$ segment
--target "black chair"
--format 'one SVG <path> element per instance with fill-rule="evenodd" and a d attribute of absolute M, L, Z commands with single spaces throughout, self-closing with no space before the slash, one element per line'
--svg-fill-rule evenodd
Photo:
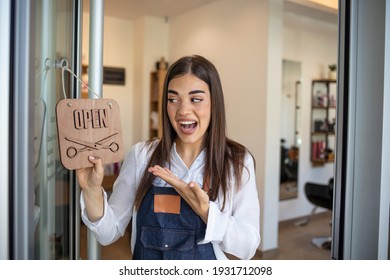
<path fill-rule="evenodd" d="M 333 186 L 334 180 L 332 177 L 327 184 L 321 184 L 310 182 L 305 183 L 305 193 L 307 198 L 311 203 L 315 205 L 315 207 L 312 212 L 312 216 L 313 215 L 317 207 L 322 207 L 332 211 L 333 207 Z M 312 239 L 312 244 L 319 248 L 324 249 L 331 249 L 331 237 L 316 237 Z"/>

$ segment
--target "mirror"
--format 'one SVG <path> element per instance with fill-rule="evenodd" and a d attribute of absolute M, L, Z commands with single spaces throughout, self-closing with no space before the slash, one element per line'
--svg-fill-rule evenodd
<path fill-rule="evenodd" d="M 281 137 L 280 141 L 281 148 L 280 171 L 280 188 L 279 199 L 282 200 L 297 198 L 298 192 L 298 177 L 299 155 L 299 146 L 301 142 L 300 133 L 300 98 L 301 84 L 300 80 L 301 76 L 301 63 L 299 62 L 287 60 L 283 60 L 281 109 Z"/>

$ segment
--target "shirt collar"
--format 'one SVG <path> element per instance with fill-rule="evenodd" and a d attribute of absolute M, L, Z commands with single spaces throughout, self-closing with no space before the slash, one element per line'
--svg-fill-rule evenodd
<path fill-rule="evenodd" d="M 203 165 L 205 161 L 206 151 L 207 150 L 203 149 L 194 161 L 190 168 L 188 169 L 184 162 L 180 156 L 177 152 L 176 146 L 176 142 L 174 142 L 173 145 L 171 152 L 171 156 L 174 163 L 181 167 L 181 168 L 189 170 L 194 170 L 198 169 L 201 165 Z"/>

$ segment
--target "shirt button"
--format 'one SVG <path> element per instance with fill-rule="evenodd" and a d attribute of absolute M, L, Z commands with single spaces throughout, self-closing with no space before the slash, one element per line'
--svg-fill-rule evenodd
<path fill-rule="evenodd" d="M 168 248 L 169 247 L 168 244 L 164 244 L 166 245 L 163 247 Z"/>

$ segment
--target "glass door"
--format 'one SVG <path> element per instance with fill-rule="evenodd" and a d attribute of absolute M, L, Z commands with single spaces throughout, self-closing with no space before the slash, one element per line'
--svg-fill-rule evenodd
<path fill-rule="evenodd" d="M 69 226 L 73 223 L 72 216 L 75 204 L 72 200 L 74 196 L 72 190 L 74 190 L 71 173 L 62 166 L 59 155 L 55 109 L 57 102 L 65 96 L 71 99 L 70 81 L 68 73 L 62 76 L 61 61 L 65 58 L 73 72 L 75 67 L 71 65 L 75 50 L 73 46 L 75 35 L 72 28 L 75 13 L 73 0 L 65 0 L 49 1 L 42 0 L 37 1 L 35 23 L 36 30 L 35 45 L 35 58 L 36 64 L 35 75 L 34 108 L 35 113 L 34 124 L 35 129 L 34 144 L 34 187 L 35 203 L 34 207 L 35 247 L 35 259 L 71 259 L 73 254 L 71 250 L 75 247 L 70 243 L 75 241 L 72 237 L 74 228 Z"/>
<path fill-rule="evenodd" d="M 73 259 L 78 257 L 77 249 L 78 231 L 76 215 L 78 205 L 74 174 L 63 167 L 60 160 L 58 147 L 56 113 L 56 103 L 63 98 L 65 91 L 68 99 L 78 94 L 78 86 L 66 71 L 63 79 L 61 68 L 61 61 L 66 60 L 70 69 L 77 74 L 80 67 L 78 62 L 79 44 L 77 26 L 82 27 L 77 18 L 81 11 L 77 0 L 37 0 L 35 1 L 15 1 L 13 6 L 15 13 L 15 42 L 17 46 L 14 56 L 15 71 L 25 75 L 15 75 L 14 84 L 27 86 L 16 86 L 13 92 L 14 100 L 14 161 L 13 174 L 14 196 L 12 219 L 13 243 L 11 259 Z M 25 60 L 18 58 L 27 53 Z"/>

